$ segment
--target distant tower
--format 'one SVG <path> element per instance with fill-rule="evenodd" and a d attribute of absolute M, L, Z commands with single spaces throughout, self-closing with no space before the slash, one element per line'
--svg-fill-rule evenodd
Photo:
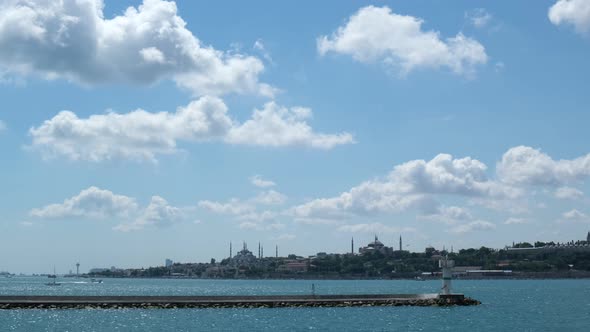
<path fill-rule="evenodd" d="M 230 251 L 229 254 L 229 258 L 232 258 L 232 242 L 230 242 L 230 246 L 229 247 Z"/>
<path fill-rule="evenodd" d="M 264 256 L 264 249 L 262 245 L 261 247 L 261 258 L 265 257 Z"/>
<path fill-rule="evenodd" d="M 400 234 L 399 243 L 399 251 L 402 251 L 402 238 Z"/>
<path fill-rule="evenodd" d="M 351 243 L 351 254 L 354 255 L 354 239 L 352 236 Z"/>
<path fill-rule="evenodd" d="M 80 264 L 78 261 L 76 264 L 76 275 L 78 278 L 79 274 L 79 268 Z"/>
<path fill-rule="evenodd" d="M 587 235 L 587 237 L 586 241 L 590 244 L 590 230 Z"/>
<path fill-rule="evenodd" d="M 276 253 L 276 258 L 280 257 L 278 255 L 278 245 L 276 245 L 276 246 L 275 250 L 276 248 L 276 252 L 275 255 Z"/>
<path fill-rule="evenodd" d="M 261 245 L 259 241 L 258 246 L 258 257 L 260 260 L 261 256 Z"/>

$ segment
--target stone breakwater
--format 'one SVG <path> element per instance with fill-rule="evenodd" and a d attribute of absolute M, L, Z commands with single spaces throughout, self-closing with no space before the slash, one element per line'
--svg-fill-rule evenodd
<path fill-rule="evenodd" d="M 385 306 L 457 306 L 480 305 L 479 301 L 457 294 L 445 296 L 433 294 L 420 295 L 406 294 L 392 295 L 332 295 L 310 296 L 305 295 L 281 296 L 209 296 L 205 297 L 185 296 L 50 296 L 0 296 L 0 310 L 17 309 L 124 309 L 128 308 L 147 309 L 211 308 L 270 308 L 293 307 L 362 307 Z"/>

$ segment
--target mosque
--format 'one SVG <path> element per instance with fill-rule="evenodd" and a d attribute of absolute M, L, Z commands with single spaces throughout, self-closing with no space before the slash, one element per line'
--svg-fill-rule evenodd
<path fill-rule="evenodd" d="M 364 247 L 359 247 L 359 254 L 364 255 L 373 253 L 378 252 L 382 254 L 387 256 L 392 255 L 394 251 L 397 251 L 392 247 L 386 246 L 379 240 L 377 235 L 375 235 L 374 240 L 368 244 Z M 402 238 L 400 235 L 399 242 L 399 251 L 402 251 Z M 354 242 L 352 242 L 352 246 L 354 249 Z"/>

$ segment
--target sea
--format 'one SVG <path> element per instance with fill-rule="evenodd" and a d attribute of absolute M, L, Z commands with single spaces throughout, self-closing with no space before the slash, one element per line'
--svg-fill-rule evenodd
<path fill-rule="evenodd" d="M 454 290 L 481 301 L 483 305 L 464 307 L 378 307 L 211 309 L 132 309 L 0 310 L 0 331 L 234 331 L 562 331 L 590 331 L 590 279 L 577 280 L 566 279 L 562 280 L 453 280 Z M 61 286 L 46 286 L 47 278 L 35 277 L 0 278 L 0 295 L 252 295 L 311 294 L 313 286 L 317 294 L 437 293 L 442 283 L 437 280 L 418 281 L 410 280 L 219 280 L 183 279 L 104 279 L 103 283 L 90 283 L 88 279 L 64 278 L 59 280 Z"/>

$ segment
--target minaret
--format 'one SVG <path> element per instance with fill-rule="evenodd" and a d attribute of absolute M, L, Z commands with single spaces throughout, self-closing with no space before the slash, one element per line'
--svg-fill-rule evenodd
<path fill-rule="evenodd" d="M 80 264 L 78 261 L 76 264 L 76 277 L 80 276 L 79 275 L 79 268 Z"/>
<path fill-rule="evenodd" d="M 230 251 L 229 254 L 229 258 L 232 258 L 232 242 L 230 242 L 230 246 L 229 247 Z"/>
<path fill-rule="evenodd" d="M 354 255 L 354 239 L 352 236 L 351 243 L 351 254 Z"/>
<path fill-rule="evenodd" d="M 258 257 L 260 260 L 261 256 L 261 245 L 259 241 L 258 246 Z"/>
<path fill-rule="evenodd" d="M 400 234 L 399 243 L 399 251 L 402 251 L 402 237 Z"/>
<path fill-rule="evenodd" d="M 278 245 L 276 245 L 276 258 L 280 257 L 278 255 Z"/>
<path fill-rule="evenodd" d="M 264 248 L 262 245 L 261 250 L 261 258 L 265 257 L 264 256 Z"/>

